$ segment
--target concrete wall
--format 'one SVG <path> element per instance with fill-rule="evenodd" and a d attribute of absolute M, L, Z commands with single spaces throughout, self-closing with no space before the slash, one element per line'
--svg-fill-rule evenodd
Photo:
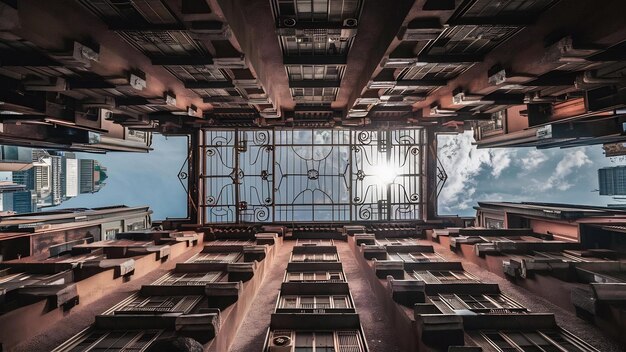
<path fill-rule="evenodd" d="M 575 223 L 570 223 L 551 221 L 540 220 L 534 219 L 530 219 L 530 225 L 535 233 L 546 234 L 549 232 L 555 236 L 555 240 L 559 239 L 564 240 L 564 239 L 576 241 L 579 241 L 579 234 L 578 225 Z"/>

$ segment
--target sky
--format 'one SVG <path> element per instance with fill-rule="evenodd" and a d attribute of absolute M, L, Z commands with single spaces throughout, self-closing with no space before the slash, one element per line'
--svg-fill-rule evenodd
<path fill-rule="evenodd" d="M 449 177 L 438 198 L 438 210 L 441 215 L 473 216 L 478 201 L 519 201 L 555 202 L 604 206 L 618 201 L 608 196 L 600 196 L 598 192 L 597 170 L 602 167 L 626 164 L 626 159 L 607 158 L 603 155 L 601 145 L 565 149 L 505 148 L 477 149 L 473 142 L 472 131 L 456 135 L 441 135 L 438 139 L 439 157 Z M 187 139 L 183 137 L 166 137 L 155 133 L 152 145 L 153 151 L 147 154 L 139 153 L 78 154 L 78 158 L 94 158 L 108 169 L 106 184 L 98 193 L 80 195 L 61 204 L 58 208 L 107 206 L 121 204 L 132 206 L 149 205 L 153 211 L 153 220 L 186 216 L 186 193 L 177 176 L 187 154 Z"/>
<path fill-rule="evenodd" d="M 187 137 L 167 137 L 153 133 L 152 149 L 150 153 L 113 153 L 103 154 L 77 153 L 77 158 L 92 159 L 97 160 L 108 169 L 107 174 L 106 184 L 99 192 L 92 194 L 82 194 L 63 203 L 57 208 L 106 206 L 123 204 L 130 206 L 136 206 L 149 205 L 153 211 L 152 218 L 156 220 L 162 220 L 166 218 L 183 217 L 187 216 L 186 201 L 186 193 L 179 181 L 177 175 L 187 156 Z"/>
<path fill-rule="evenodd" d="M 472 131 L 467 131 L 463 134 L 438 136 L 439 157 L 449 178 L 439 196 L 439 214 L 446 215 L 457 214 L 463 216 L 471 216 L 475 214 L 473 207 L 480 201 L 517 201 L 554 202 L 605 206 L 609 203 L 617 203 L 611 196 L 599 196 L 597 169 L 604 167 L 625 164 L 624 160 L 606 158 L 603 154 L 601 145 L 563 149 L 555 148 L 543 150 L 533 148 L 505 148 L 477 149 L 472 144 L 473 140 Z"/>

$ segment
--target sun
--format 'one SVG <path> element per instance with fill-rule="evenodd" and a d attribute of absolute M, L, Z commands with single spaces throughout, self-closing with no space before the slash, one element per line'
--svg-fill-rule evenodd
<path fill-rule="evenodd" d="M 392 166 L 386 163 L 380 163 L 372 168 L 372 174 L 377 180 L 379 184 L 384 185 L 392 184 L 395 180 L 398 175 L 398 170 Z"/>

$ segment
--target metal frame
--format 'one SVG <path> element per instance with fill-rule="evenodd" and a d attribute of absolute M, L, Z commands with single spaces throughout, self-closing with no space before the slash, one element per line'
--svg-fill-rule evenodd
<path fill-rule="evenodd" d="M 323 221 L 327 223 L 409 221 L 422 220 L 426 197 L 424 193 L 426 136 L 422 128 L 388 130 L 310 129 L 238 129 L 204 130 L 203 141 L 198 147 L 203 160 L 198 180 L 202 190 L 198 204 L 204 223 L 299 223 Z M 387 184 L 382 183 L 374 171 L 381 167 L 394 167 L 397 172 L 395 179 Z"/>

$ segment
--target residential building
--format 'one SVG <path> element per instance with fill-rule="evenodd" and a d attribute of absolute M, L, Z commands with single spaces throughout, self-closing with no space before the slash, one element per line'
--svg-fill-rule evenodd
<path fill-rule="evenodd" d="M 82 209 L 67 209 L 52 211 L 44 211 L 32 214 L 18 214 L 0 217 L 0 231 L 3 235 L 0 239 L 1 253 L 3 260 L 7 260 L 30 256 L 42 256 L 46 258 L 71 249 L 74 244 L 115 238 L 115 233 L 137 230 L 149 229 L 151 225 L 150 211 L 148 207 L 111 206 L 104 208 Z"/>
<path fill-rule="evenodd" d="M 96 192 L 104 185 L 107 170 L 93 159 L 76 161 L 77 185 L 67 178 L 73 165 L 50 149 L 77 152 L 150 151 L 152 133 L 189 137 L 180 178 L 187 190 L 187 217 L 151 223 L 148 207 L 73 209 L 0 217 L 0 341 L 2 350 L 81 351 L 167 351 L 176 349 L 243 352 L 510 351 L 615 351 L 624 350 L 624 210 L 563 204 L 479 202 L 475 219 L 437 214 L 437 198 L 448 177 L 437 155 L 437 134 L 473 130 L 478 148 L 513 147 L 543 148 L 605 145 L 607 155 L 618 155 L 625 140 L 626 4 L 623 0 L 391 0 L 70 0 L 62 1 L 0 0 L 0 143 L 36 148 L 30 170 L 19 171 L 13 182 L 25 185 L 47 205 L 72 195 Z M 57 172 L 66 168 L 65 182 Z"/>

